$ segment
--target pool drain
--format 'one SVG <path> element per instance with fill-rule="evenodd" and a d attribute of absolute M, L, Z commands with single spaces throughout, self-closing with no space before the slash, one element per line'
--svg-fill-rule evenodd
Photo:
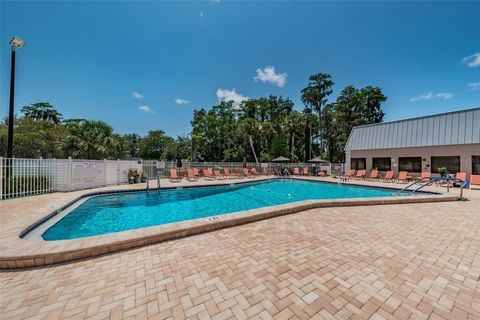
<path fill-rule="evenodd" d="M 211 217 L 206 220 L 208 221 L 214 221 L 219 220 L 219 217 L 217 216 L 213 217 Z"/>

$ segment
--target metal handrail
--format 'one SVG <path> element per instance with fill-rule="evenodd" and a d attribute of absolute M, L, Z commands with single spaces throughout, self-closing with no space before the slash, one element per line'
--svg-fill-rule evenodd
<path fill-rule="evenodd" d="M 408 190 L 412 193 L 417 192 L 430 185 L 437 181 L 457 182 L 461 182 L 462 183 L 460 187 L 460 199 L 463 199 L 463 189 L 467 188 L 469 184 L 469 180 L 463 180 L 458 178 L 444 177 L 432 177 L 428 179 L 428 181 L 416 189 L 412 190 Z M 407 191 L 408 188 L 426 179 L 427 178 L 422 178 L 424 179 L 419 179 L 415 181 L 398 192 L 397 191 L 397 195 L 401 193 L 402 192 Z M 449 186 L 447 183 L 447 192 L 449 192 Z"/>

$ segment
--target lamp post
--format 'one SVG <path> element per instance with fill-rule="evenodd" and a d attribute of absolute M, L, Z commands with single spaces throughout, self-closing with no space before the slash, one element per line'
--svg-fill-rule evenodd
<path fill-rule="evenodd" d="M 21 38 L 13 37 L 10 42 L 11 47 L 12 51 L 11 60 L 11 68 L 10 91 L 9 113 L 8 126 L 8 135 L 7 154 L 7 158 L 13 158 L 13 140 L 14 118 L 14 96 L 15 74 L 15 58 L 16 48 L 22 49 L 24 45 L 24 42 Z"/>

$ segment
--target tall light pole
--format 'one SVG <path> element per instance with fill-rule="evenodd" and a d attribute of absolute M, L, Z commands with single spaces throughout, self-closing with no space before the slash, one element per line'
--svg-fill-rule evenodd
<path fill-rule="evenodd" d="M 10 91 L 9 113 L 8 128 L 8 135 L 7 154 L 7 158 L 13 158 L 13 140 L 14 118 L 14 96 L 15 74 L 15 54 L 17 48 L 21 49 L 24 45 L 24 42 L 21 38 L 13 37 L 10 42 L 11 47 L 12 51 L 11 60 L 11 68 Z"/>

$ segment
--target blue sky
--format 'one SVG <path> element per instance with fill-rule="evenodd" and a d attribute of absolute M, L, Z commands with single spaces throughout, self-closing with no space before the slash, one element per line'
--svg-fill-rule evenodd
<path fill-rule="evenodd" d="M 259 2 L 204 1 L 200 2 L 11 2 L 0 1 L 0 117 L 7 116 L 9 83 L 10 53 L 8 43 L 12 35 L 23 38 L 27 44 L 17 55 L 16 108 L 33 102 L 48 101 L 58 108 L 67 118 L 84 118 L 105 120 L 121 133 L 134 132 L 143 134 L 152 129 L 162 129 L 172 135 L 188 133 L 194 108 L 213 106 L 221 99 L 265 96 L 271 94 L 290 97 L 301 111 L 300 90 L 307 84 L 309 75 L 318 72 L 331 73 L 336 84 L 330 101 L 347 85 L 381 87 L 389 98 L 384 106 L 386 121 L 480 106 L 480 2 Z"/>

